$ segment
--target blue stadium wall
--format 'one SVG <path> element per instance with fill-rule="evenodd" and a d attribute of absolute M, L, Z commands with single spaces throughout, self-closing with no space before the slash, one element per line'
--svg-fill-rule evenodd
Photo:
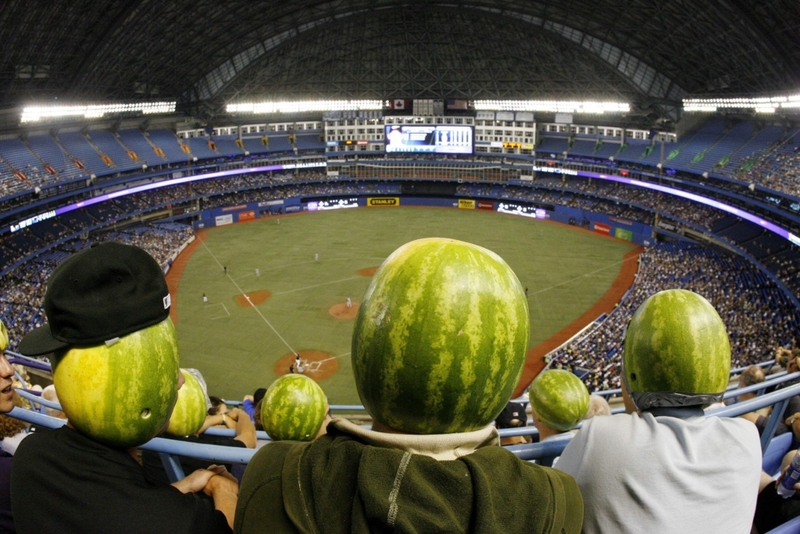
<path fill-rule="evenodd" d="M 461 197 L 455 198 L 375 195 L 340 198 L 333 202 L 347 202 L 347 207 L 370 207 L 376 209 L 387 209 L 398 206 L 415 206 L 502 211 L 511 215 L 543 219 L 570 225 L 583 227 L 604 235 L 646 246 L 653 243 L 653 227 L 642 223 L 608 215 L 564 206 L 548 206 L 548 208 L 539 208 L 540 217 L 536 217 L 536 204 L 506 200 Z M 270 216 L 302 212 L 320 211 L 320 199 L 288 198 L 263 202 L 255 202 L 209 209 L 201 212 L 198 220 L 192 221 L 195 230 L 254 220 Z M 344 205 L 337 209 L 345 209 Z"/>

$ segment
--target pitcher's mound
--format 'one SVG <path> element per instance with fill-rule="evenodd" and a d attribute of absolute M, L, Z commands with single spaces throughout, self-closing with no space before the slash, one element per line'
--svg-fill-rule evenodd
<path fill-rule="evenodd" d="M 256 306 L 262 303 L 268 299 L 272 294 L 266 290 L 257 291 L 238 295 L 235 298 L 236 302 L 242 307 L 250 307 L 251 303 Z"/>
<path fill-rule="evenodd" d="M 357 271 L 357 274 L 361 276 L 368 277 L 369 277 L 373 276 L 378 269 L 378 267 L 371 267 L 363 269 Z"/>
<path fill-rule="evenodd" d="M 330 315 L 338 319 L 353 319 L 356 317 L 360 304 L 353 302 L 351 307 L 347 308 L 346 303 L 337 304 L 328 309 Z"/>
<path fill-rule="evenodd" d="M 308 350 L 306 351 L 299 351 L 299 353 L 304 370 L 303 374 L 318 382 L 332 376 L 338 369 L 338 359 L 331 354 L 320 351 Z M 276 363 L 274 367 L 274 374 L 279 377 L 289 373 L 291 368 L 295 363 L 295 354 L 290 353 L 280 358 Z"/>

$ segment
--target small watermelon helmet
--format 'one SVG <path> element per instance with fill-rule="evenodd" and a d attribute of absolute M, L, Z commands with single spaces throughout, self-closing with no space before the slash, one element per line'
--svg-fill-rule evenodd
<path fill-rule="evenodd" d="M 581 380 L 573 373 L 566 370 L 552 369 L 540 373 L 532 383 L 529 390 L 529 398 L 533 409 L 540 420 L 551 428 L 563 432 L 575 427 L 585 416 L 589 407 L 589 392 Z"/>
<path fill-rule="evenodd" d="M 275 380 L 268 388 L 262 400 L 260 414 L 262 426 L 273 441 L 285 440 L 306 441 L 312 441 L 321 429 L 329 409 L 327 400 L 323 390 L 314 380 L 303 374 L 286 374 Z"/>
<path fill-rule="evenodd" d="M 9 342 L 9 334 L 7 329 L 4 323 L 0 319 L 0 353 L 4 352 L 8 348 Z"/>
<path fill-rule="evenodd" d="M 713 306 L 701 295 L 688 290 L 672 289 L 656 293 L 645 300 L 632 317 L 625 335 L 623 359 L 623 377 L 624 385 L 637 408 L 641 410 L 658 407 L 677 407 L 703 405 L 720 401 L 728 383 L 731 363 L 731 349 L 725 325 Z"/>

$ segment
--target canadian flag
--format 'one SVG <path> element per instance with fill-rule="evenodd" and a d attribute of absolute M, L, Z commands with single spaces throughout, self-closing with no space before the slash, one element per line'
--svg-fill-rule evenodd
<path fill-rule="evenodd" d="M 390 102 L 390 107 L 393 109 L 400 110 L 404 110 L 406 107 L 406 100 L 400 99 L 395 99 Z"/>

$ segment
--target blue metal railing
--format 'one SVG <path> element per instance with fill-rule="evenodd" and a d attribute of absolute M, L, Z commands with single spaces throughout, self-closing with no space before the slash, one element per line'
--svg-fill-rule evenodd
<path fill-rule="evenodd" d="M 256 451 L 251 449 L 179 441 L 166 438 L 154 438 L 139 448 L 160 453 L 166 470 L 171 480 L 179 480 L 184 475 L 175 456 L 185 456 L 204 459 L 212 463 L 247 464 Z M 767 422 L 762 438 L 762 451 L 766 447 L 773 435 L 789 399 L 793 396 L 800 394 L 800 384 L 794 384 L 779 390 L 727 406 L 709 410 L 706 416 L 736 417 L 771 405 L 774 409 Z M 526 460 L 538 459 L 547 464 L 562 452 L 568 440 L 544 442 L 511 446 L 507 448 L 519 457 Z M 760 391 L 800 379 L 800 372 L 788 374 L 781 371 L 761 383 L 725 392 L 724 398 L 729 398 L 748 393 Z M 65 420 L 52 417 L 38 411 L 15 407 L 8 415 L 41 427 L 57 428 L 66 424 Z M 16 391 L 20 396 L 41 406 L 60 410 L 61 406 L 57 403 L 42 399 L 37 392 L 22 389 Z M 539 431 L 533 426 L 499 429 L 500 437 L 536 435 Z M 234 429 L 209 428 L 206 434 L 233 437 L 235 433 Z M 365 409 L 359 405 L 331 405 L 332 411 L 356 411 Z M 269 436 L 263 431 L 257 431 L 258 440 L 270 440 Z M 32 364 L 43 364 L 38 360 L 25 359 L 15 363 Z M 623 413 L 625 408 L 615 408 L 612 413 Z M 763 362 L 762 366 L 771 365 L 771 362 Z M 736 369 L 731 372 L 740 372 L 744 369 Z"/>
<path fill-rule="evenodd" d="M 705 416 L 736 417 L 769 406 L 773 406 L 773 410 L 762 437 L 762 451 L 766 448 L 766 444 L 771 439 L 778 422 L 782 416 L 786 404 L 791 397 L 800 394 L 800 383 L 742 402 L 709 411 Z M 537 443 L 511 446 L 506 447 L 520 458 L 526 460 L 540 460 L 546 464 L 562 453 L 568 441 L 548 441 Z M 788 376 L 800 376 L 800 372 Z"/>

